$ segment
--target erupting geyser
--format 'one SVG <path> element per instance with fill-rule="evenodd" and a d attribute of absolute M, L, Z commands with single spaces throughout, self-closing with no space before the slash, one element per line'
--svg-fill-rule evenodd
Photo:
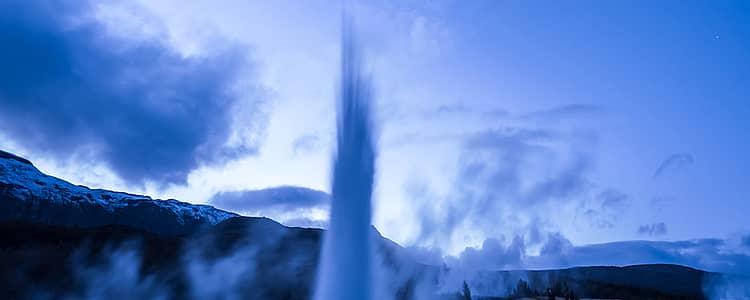
<path fill-rule="evenodd" d="M 329 300 L 350 299 L 365 300 L 370 299 L 371 288 L 370 257 L 371 197 L 373 186 L 375 152 L 372 140 L 372 128 L 370 112 L 370 100 L 371 96 L 369 82 L 361 73 L 361 64 L 353 38 L 350 22 L 345 16 L 342 31 L 341 78 L 337 125 L 337 152 L 334 160 L 332 184 L 332 198 L 329 227 L 324 239 L 314 298 L 318 300 Z"/>

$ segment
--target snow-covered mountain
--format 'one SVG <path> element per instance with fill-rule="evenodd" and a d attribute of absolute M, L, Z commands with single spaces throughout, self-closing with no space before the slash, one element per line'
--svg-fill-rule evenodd
<path fill-rule="evenodd" d="M 61 179 L 41 173 L 30 161 L 10 153 L 0 151 L 0 221 L 15 221 L 53 225 L 88 228 L 109 225 L 122 225 L 162 234 L 185 234 L 191 232 L 204 225 L 214 225 L 239 215 L 218 209 L 208 205 L 195 205 L 172 199 L 167 200 L 153 199 L 147 196 L 136 195 L 99 189 L 91 189 L 85 186 L 75 185 Z"/>

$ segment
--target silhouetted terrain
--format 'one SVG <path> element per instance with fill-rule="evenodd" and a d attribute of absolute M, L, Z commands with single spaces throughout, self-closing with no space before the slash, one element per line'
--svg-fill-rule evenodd
<path fill-rule="evenodd" d="M 516 297 L 545 297 L 550 294 L 558 296 L 573 298 L 583 297 L 588 298 L 643 299 L 704 299 L 702 285 L 705 276 L 714 276 L 706 272 L 683 266 L 662 264 L 640 265 L 621 267 L 580 267 L 558 270 L 528 271 L 504 271 L 498 272 L 501 278 L 519 278 L 518 283 L 512 291 L 511 296 Z"/>
<path fill-rule="evenodd" d="M 89 228 L 70 228 L 36 224 L 0 223 L 0 265 L 4 271 L 0 273 L 0 293 L 11 298 L 29 298 L 38 290 L 49 292 L 54 299 L 63 295 L 82 294 L 86 284 L 77 274 L 83 269 L 105 264 L 110 252 L 131 247 L 142 253 L 133 263 L 142 263 L 139 275 L 159 278 L 160 288 L 166 288 L 168 294 L 176 298 L 184 298 L 189 291 L 184 254 L 200 248 L 198 255 L 211 264 L 249 245 L 257 246 L 251 257 L 242 262 L 253 265 L 254 272 L 240 275 L 242 283 L 238 292 L 254 299 L 308 299 L 315 274 L 322 230 L 285 227 L 269 219 L 238 217 L 190 235 L 163 235 L 118 225 Z M 535 271 L 505 271 L 487 272 L 486 277 L 495 278 L 489 282 L 503 283 L 522 280 L 530 285 L 529 291 L 515 290 L 513 296 L 545 296 L 550 288 L 561 296 L 569 290 L 579 297 L 631 299 L 702 299 L 701 284 L 706 272 L 674 265 L 640 265 L 627 267 L 584 267 L 559 270 Z M 437 267 L 421 266 L 421 273 L 435 281 L 440 271 Z M 402 292 L 403 299 L 408 299 L 409 292 Z M 408 290 L 408 281 L 401 290 Z"/>
<path fill-rule="evenodd" d="M 228 293 L 246 299 L 309 299 L 316 274 L 322 230 L 288 227 L 266 218 L 241 217 L 207 206 L 195 206 L 174 200 L 168 202 L 145 197 L 80 187 L 43 174 L 25 159 L 0 151 L 0 241 L 0 294 L 9 299 L 75 299 L 96 297 L 114 299 L 150 298 L 183 299 L 230 298 Z M 489 298 L 474 294 L 474 299 L 500 299 L 530 297 L 546 299 L 551 295 L 572 298 L 661 299 L 704 299 L 701 286 L 708 276 L 718 275 L 677 265 L 640 265 L 625 267 L 582 267 L 559 270 L 527 271 L 481 271 L 482 282 L 468 282 L 467 287 L 488 290 L 488 285 L 513 287 L 499 298 Z M 379 236 L 373 229 L 373 236 L 377 237 L 380 260 L 389 272 L 406 275 L 398 279 L 394 293 L 400 299 L 415 298 L 417 284 L 438 285 L 448 267 L 422 265 L 412 262 L 400 246 Z M 434 299 L 462 299 L 463 294 L 438 293 L 435 287 Z"/>
<path fill-rule="evenodd" d="M 85 298 L 86 278 L 78 278 L 85 268 L 106 265 L 109 253 L 137 249 L 135 260 L 128 263 L 143 263 L 139 273 L 142 278 L 151 275 L 158 279 L 159 289 L 166 289 L 165 293 L 177 299 L 185 299 L 188 292 L 187 266 L 191 264 L 182 262 L 189 247 L 202 249 L 196 255 L 210 264 L 219 260 L 225 255 L 230 255 L 235 248 L 248 244 L 259 245 L 246 264 L 253 264 L 255 271 L 263 276 L 248 273 L 239 292 L 257 299 L 306 299 L 313 279 L 318 250 L 319 231 L 284 227 L 268 219 L 237 218 L 191 236 L 161 235 L 118 225 L 93 228 L 71 228 L 15 223 L 0 224 L 0 233 L 4 237 L 0 243 L 0 265 L 4 271 L 0 275 L 0 293 L 12 299 L 29 298 L 42 289 L 50 298 L 57 299 L 72 295 Z M 119 278 L 118 270 L 112 269 L 101 274 Z M 268 230 L 284 230 L 283 234 L 273 236 Z M 238 269 L 242 266 L 228 266 Z"/>

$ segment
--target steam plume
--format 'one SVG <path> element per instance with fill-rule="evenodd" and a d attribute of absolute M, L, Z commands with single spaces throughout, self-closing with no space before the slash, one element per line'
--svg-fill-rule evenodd
<path fill-rule="evenodd" d="M 345 15 L 342 27 L 341 86 L 337 120 L 337 151 L 333 166 L 332 197 L 329 228 L 324 239 L 314 299 L 323 300 L 352 299 L 366 300 L 371 298 L 371 256 L 370 237 L 371 215 L 371 197 L 373 185 L 375 153 L 372 138 L 372 128 L 370 112 L 370 103 L 371 93 L 369 81 L 361 72 L 361 65 L 353 38 L 351 22 Z"/>

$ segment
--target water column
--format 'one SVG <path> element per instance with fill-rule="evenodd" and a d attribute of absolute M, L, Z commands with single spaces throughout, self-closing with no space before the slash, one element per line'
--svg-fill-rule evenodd
<path fill-rule="evenodd" d="M 325 234 L 316 284 L 314 299 L 321 300 L 367 300 L 371 298 L 370 230 L 371 222 L 371 199 L 373 187 L 375 152 L 373 142 L 372 122 L 370 113 L 371 90 L 369 78 L 362 74 L 361 62 L 353 36 L 351 22 L 345 15 L 342 28 L 341 77 L 337 116 L 337 148 L 333 163 L 332 196 L 329 227 Z"/>

